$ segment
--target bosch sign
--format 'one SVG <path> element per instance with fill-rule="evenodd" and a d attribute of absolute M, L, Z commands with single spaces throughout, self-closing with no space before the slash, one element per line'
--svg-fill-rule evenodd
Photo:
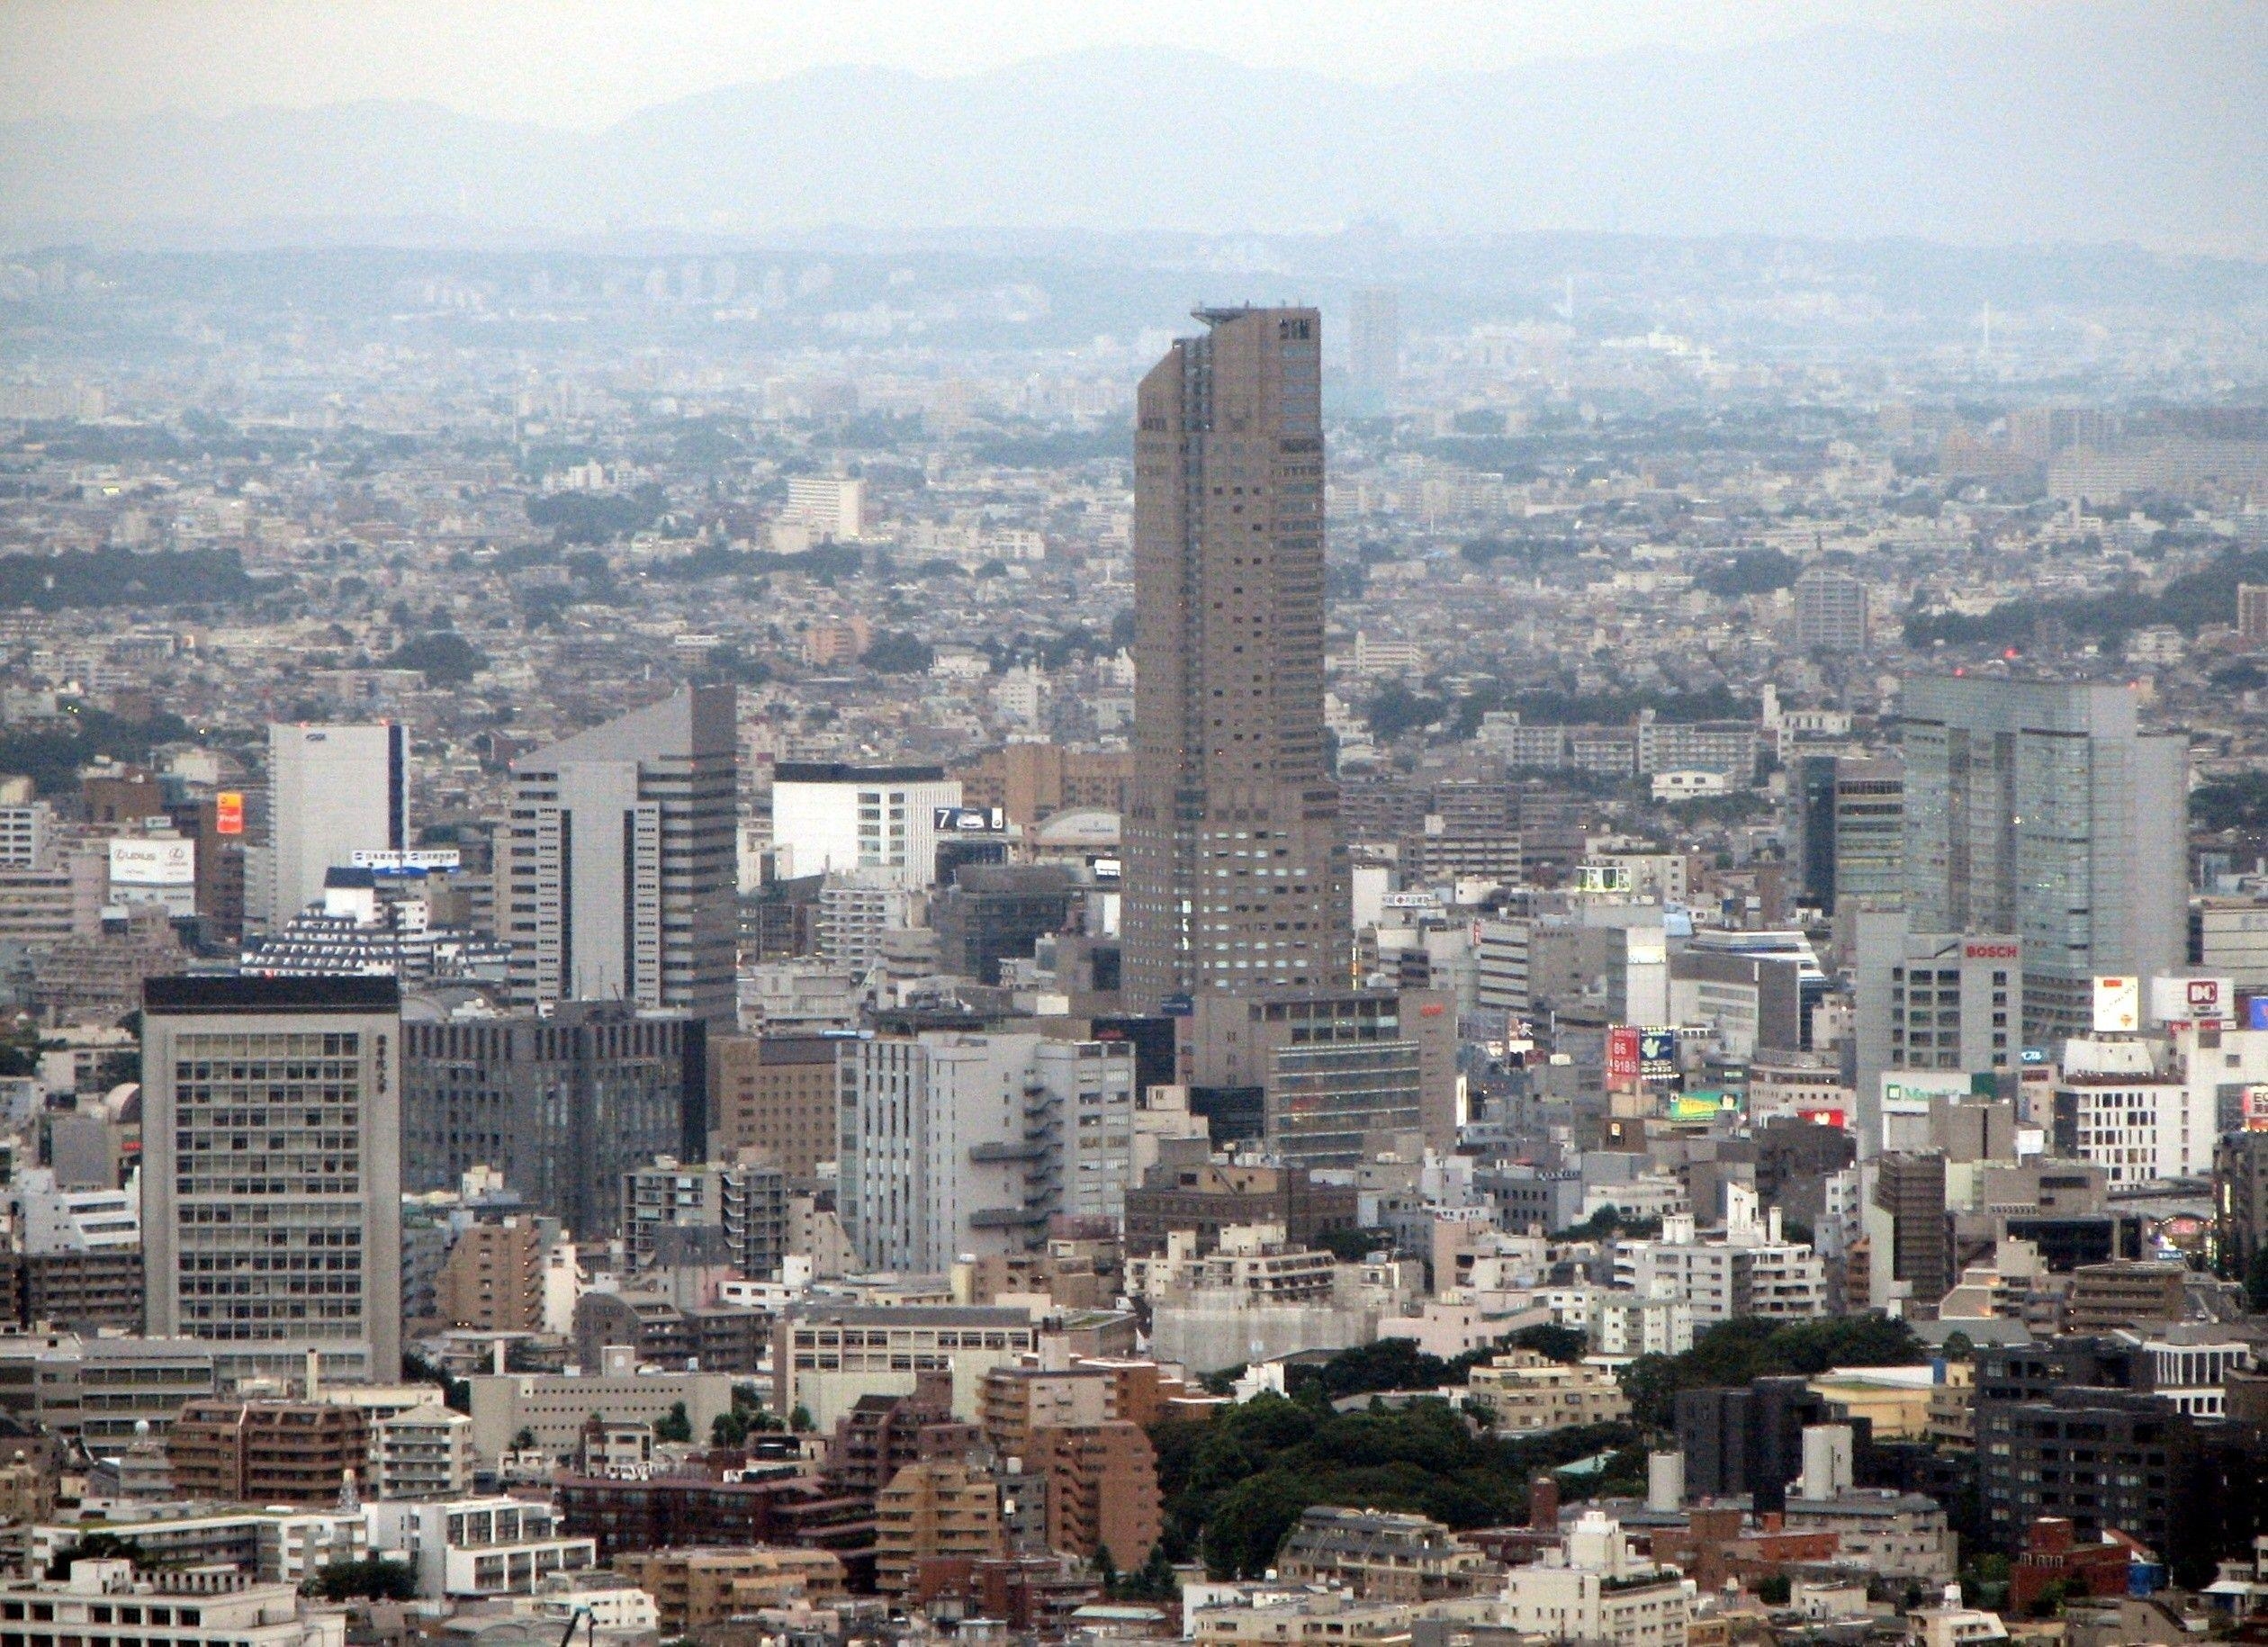
<path fill-rule="evenodd" d="M 2001 959 L 2012 960 L 2020 958 L 2020 946 L 2014 943 L 1967 942 L 1964 950 L 1964 958 L 1967 959 Z"/>

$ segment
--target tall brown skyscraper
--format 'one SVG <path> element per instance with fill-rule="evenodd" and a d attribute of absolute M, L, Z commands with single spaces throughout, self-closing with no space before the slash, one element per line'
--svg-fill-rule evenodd
<path fill-rule="evenodd" d="M 1137 767 L 1127 818 L 1129 884 L 1124 914 L 1126 990 L 1138 1011 L 1204 991 L 1344 986 L 1349 979 L 1351 941 L 1347 853 L 1324 742 L 1324 552 L 1319 319 L 1312 308 L 1200 310 L 1208 334 L 1178 341 L 1139 385 L 1136 448 Z"/>

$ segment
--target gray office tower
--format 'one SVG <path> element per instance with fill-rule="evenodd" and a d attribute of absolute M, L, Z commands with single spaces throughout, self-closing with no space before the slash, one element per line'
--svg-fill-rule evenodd
<path fill-rule="evenodd" d="M 562 1003 L 542 1014 L 456 1019 L 445 1015 L 426 997 L 411 996 L 402 1021 L 403 1178 L 412 1192 L 453 1189 L 472 1166 L 490 1166 L 538 1213 L 558 1219 L 580 1239 L 605 1239 L 617 1231 L 621 1175 L 662 1156 L 696 1162 L 706 1153 L 707 1120 L 706 1022 L 682 1012 L 635 1009 L 619 1003 Z"/>
<path fill-rule="evenodd" d="M 1349 310 L 1349 360 L 1352 410 L 1373 415 L 1388 410 L 1400 376 L 1400 332 L 1398 290 L 1390 286 L 1373 286 L 1356 289 Z"/>
<path fill-rule="evenodd" d="M 620 1001 L 642 1008 L 677 1008 L 726 1028 L 735 1023 L 735 694 L 730 687 L 699 687 L 515 760 L 500 922 L 512 948 L 509 979 L 513 1000 L 524 1006 L 568 1000 Z"/>
<path fill-rule="evenodd" d="M 2184 959 L 2186 743 L 2179 735 L 2138 735 L 2134 694 L 2120 686 L 1930 677 L 1906 680 L 1900 707 L 1905 765 L 1905 905 L 1913 932 L 2016 933 L 2023 945 L 2025 1040 L 2035 1047 L 2090 1028 L 2092 976 L 2173 971 Z"/>
<path fill-rule="evenodd" d="M 392 977 L 264 978 L 196 976 L 150 978 L 144 986 L 142 1208 L 148 1336 L 209 1340 L 225 1380 L 261 1374 L 301 1380 L 312 1350 L 327 1379 L 387 1383 L 399 1379 L 400 1350 L 400 1030 L 398 986 Z"/>
<path fill-rule="evenodd" d="M 1314 309 L 1200 310 L 1208 335 L 1179 340 L 1138 386 L 1136 446 L 1136 771 L 1127 814 L 1128 882 L 1123 908 L 1126 994 L 1135 1011 L 1152 1012 L 1202 991 L 1247 992 L 1270 987 L 1344 987 L 1352 967 L 1348 857 L 1323 729 L 1324 539 L 1319 320 Z"/>

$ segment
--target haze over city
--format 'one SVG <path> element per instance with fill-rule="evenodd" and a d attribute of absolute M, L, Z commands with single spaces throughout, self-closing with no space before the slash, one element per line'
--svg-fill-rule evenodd
<path fill-rule="evenodd" d="M 2130 1647 L 2268 1641 L 2268 31 L 2254 5 L 2046 4 L 23 4 L 0 30 L 0 1647 Z"/>

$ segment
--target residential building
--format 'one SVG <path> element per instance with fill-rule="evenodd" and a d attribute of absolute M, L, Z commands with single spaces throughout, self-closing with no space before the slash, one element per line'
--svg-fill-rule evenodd
<path fill-rule="evenodd" d="M 1802 1490 L 1787 1497 L 1782 1525 L 1788 1533 L 1829 1532 L 1835 1534 L 1837 1561 L 1889 1579 L 1940 1586 L 1956 1576 L 1956 1543 L 1944 1506 L 1927 1495 L 1853 1488 L 1846 1484 L 1832 1495 L 1814 1498 Z"/>
<path fill-rule="evenodd" d="M 1026 1467 L 1045 1475 L 1047 1544 L 1054 1551 L 1092 1561 L 1105 1552 L 1124 1570 L 1137 1570 L 1146 1562 L 1161 1533 L 1161 1505 L 1156 1457 L 1149 1440 L 1140 1426 L 1121 1419 L 1042 1426 L 1032 1431 L 1033 1445 Z"/>
<path fill-rule="evenodd" d="M 210 1515 L 182 1515 L 178 1505 L 160 1506 L 142 1515 L 121 1504 L 104 1518 L 102 1530 L 140 1551 L 140 1565 L 155 1583 L 166 1582 L 166 1573 L 185 1570 L 229 1568 L 261 1585 L 286 1585 L 295 1589 L 326 1565 L 363 1559 L 368 1551 L 366 1528 L 359 1510 L 230 1509 Z M 27 1570 L 46 1573 L 61 1554 L 86 1538 L 88 1523 L 76 1519 L 32 1526 L 22 1533 Z M 227 1647 L 216 1639 L 206 1647 Z"/>
<path fill-rule="evenodd" d="M 1694 1311 L 1688 1301 L 1672 1298 L 1637 1298 L 1598 1288 L 1589 1300 L 1586 1325 L 1593 1354 L 1616 1363 L 1644 1354 L 1676 1355 L 1691 1349 L 1695 1334 Z"/>
<path fill-rule="evenodd" d="M 261 979 L 194 976 L 149 979 L 143 993 L 143 1225 L 148 1335 L 207 1338 L 232 1368 L 297 1377 L 318 1351 L 325 1378 L 395 1382 L 400 1361 L 400 1026 L 398 986 L 392 978 Z"/>
<path fill-rule="evenodd" d="M 870 1500 L 832 1496 L 788 1464 L 743 1471 L 738 1480 L 721 1480 L 706 1474 L 608 1479 L 563 1473 L 556 1478 L 554 1490 L 566 1535 L 595 1539 L 601 1559 L 611 1562 L 628 1552 L 698 1546 L 743 1548 L 793 1544 L 852 1556 L 870 1549 L 874 1527 Z"/>
<path fill-rule="evenodd" d="M 1534 1351 L 1515 1350 L 1472 1369 L 1468 1379 L 1472 1399 L 1487 1407 L 1495 1418 L 1494 1429 L 1502 1434 L 1521 1434 L 1619 1421 L 1629 1417 L 1630 1405 L 1613 1372 L 1585 1362 L 1560 1363 Z"/>
<path fill-rule="evenodd" d="M 434 1401 L 376 1418 L 370 1427 L 370 1460 L 364 1480 L 369 1496 L 384 1499 L 421 1500 L 460 1498 L 472 1490 L 475 1467 L 470 1417 Z"/>
<path fill-rule="evenodd" d="M 1320 318 L 1313 309 L 1202 309 L 1206 336 L 1178 340 L 1138 388 L 1134 521 L 1137 770 L 1125 822 L 1127 882 L 1123 907 L 1128 1004 L 1143 1012 L 1204 991 L 1336 987 L 1346 977 L 1351 950 L 1348 859 L 1324 737 L 1324 463 L 1320 400 Z"/>
<path fill-rule="evenodd" d="M 829 1551 L 789 1546 L 765 1546 L 754 1548 L 676 1548 L 626 1552 L 613 1558 L 612 1567 L 655 1599 L 658 1628 L 666 1639 L 676 1639 L 763 1608 L 788 1606 L 797 1602 L 822 1605 L 846 1598 L 844 1562 Z"/>
<path fill-rule="evenodd" d="M 344 1611 L 307 1609 L 293 1582 L 247 1582 L 240 1572 L 138 1572 L 133 1561 L 76 1559 L 62 1580 L 36 1577 L 0 1584 L 0 1624 L 25 1647 L 68 1647 L 121 1625 L 131 1633 L 154 1626 L 177 1647 L 345 1647 L 347 1622 Z"/>
<path fill-rule="evenodd" d="M 1633 1556 L 1619 1523 L 1598 1510 L 1586 1510 L 1566 1534 L 1562 1550 L 1546 1550 L 1536 1562 L 1509 1568 L 1499 1615 L 1502 1624 L 1516 1631 L 1538 1633 L 1556 1639 L 1608 1643 L 1615 1647 L 1687 1647 L 1690 1604 L 1684 1578 L 1673 1569 L 1655 1567 Z"/>
<path fill-rule="evenodd" d="M 2187 879 L 2181 809 L 2166 802 L 2187 792 L 2185 738 L 2137 734 L 2135 693 L 2124 686 L 2011 680 L 1973 676 L 1912 678 L 1904 681 L 1899 712 L 1906 775 L 1906 907 L 1915 932 L 2016 933 L 2025 949 L 2024 1045 L 2091 1029 L 2093 977 L 2172 973 L 2182 959 Z"/>
<path fill-rule="evenodd" d="M 445 1328 L 490 1333 L 528 1333 L 543 1330 L 545 1258 L 550 1244 L 537 1220 L 526 1215 L 508 1215 L 497 1223 L 474 1223 L 461 1231 L 450 1246 L 436 1282 L 436 1318 Z"/>
<path fill-rule="evenodd" d="M 634 1273 L 683 1264 L 727 1264 L 744 1278 L 765 1280 L 774 1277 L 788 1249 L 787 1176 L 777 1168 L 758 1164 L 684 1166 L 665 1155 L 623 1175 L 621 1228 L 630 1266 Z"/>
<path fill-rule="evenodd" d="M 726 1030 L 735 1023 L 736 743 L 734 688 L 698 687 L 513 760 L 511 815 L 501 837 L 500 934 L 512 944 L 512 998 L 523 1007 L 570 1001 L 606 1001 L 647 1010 L 673 1008 Z"/>
<path fill-rule="evenodd" d="M 1112 1381 L 1102 1369 L 1080 1367 L 1052 1368 L 1037 1365 L 1006 1365 L 994 1368 L 986 1374 L 981 1399 L 981 1424 L 986 1442 L 1003 1457 L 1032 1458 L 1037 1431 L 1099 1424 L 1111 1416 Z"/>
<path fill-rule="evenodd" d="M 940 1459 L 905 1465 L 878 1494 L 875 1502 L 877 1586 L 884 1595 L 900 1598 L 911 1591 L 921 1563 L 940 1560 L 984 1561 L 1004 1554 L 999 1489 L 989 1476 L 962 1462 Z"/>
<path fill-rule="evenodd" d="M 2186 1265 L 2177 1262 L 2113 1262 L 2079 1266 L 2074 1273 L 2062 1322 L 2066 1332 L 2084 1335 L 2108 1332 L 2123 1328 L 2158 1328 L 2183 1320 L 2186 1314 Z"/>
<path fill-rule="evenodd" d="M 139 1259 L 141 1193 L 138 1170 L 130 1171 L 123 1187 L 68 1187 L 58 1184 L 54 1168 L 19 1165 L 5 1190 L 6 1200 L 22 1254 L 30 1256 L 131 1252 Z"/>
<path fill-rule="evenodd" d="M 457 1498 L 430 1501 L 377 1501 L 363 1506 L 372 1552 L 404 1558 L 416 1572 L 418 1597 L 427 1600 L 462 1603 L 499 1597 L 534 1595 L 553 1574 L 579 1572 L 598 1565 L 595 1539 L 564 1534 L 552 1506 L 501 1496 Z"/>
<path fill-rule="evenodd" d="M 1288 1584 L 1336 1587 L 1362 1600 L 1405 1603 L 1430 1602 L 1474 1595 L 1501 1586 L 1504 1570 L 1440 1523 L 1417 1514 L 1315 1506 L 1305 1510 L 1281 1546 L 1275 1564 L 1280 1580 Z"/>
<path fill-rule="evenodd" d="M 1706 1236 L 1697 1231 L 1692 1213 L 1668 1213 L 1659 1239 L 1625 1240 L 1616 1243 L 1616 1284 L 1628 1284 L 1638 1295 L 1676 1299 L 1689 1305 L 1696 1328 L 1737 1317 L 1758 1316 L 1795 1319 L 1817 1318 L 1827 1313 L 1824 1266 L 1809 1244 L 1784 1240 L 1780 1231 L 1780 1210 L 1776 1205 L 1760 1219 L 1754 1190 L 1734 1182 L 1724 1185 L 1729 1211 L 1723 1229 Z"/>
<path fill-rule="evenodd" d="M 396 722 L 373 724 L 272 724 L 268 727 L 272 900 L 265 913 L 271 929 L 278 931 L 310 904 L 321 902 L 328 870 L 353 864 L 356 851 L 400 851 L 408 848 L 407 727 Z"/>
<path fill-rule="evenodd" d="M 350 1477 L 358 1480 L 369 1462 L 369 1418 L 359 1408 L 322 1403 L 203 1400 L 184 1404 L 165 1440 L 173 1486 L 184 1497 L 229 1502 L 311 1506 L 336 1504 Z"/>
<path fill-rule="evenodd" d="M 1868 639 L 1868 586 L 1864 580 L 1850 572 L 1815 563 L 1799 575 L 1794 584 L 1795 640 L 1799 651 L 1843 652 L 1863 651 Z"/>

